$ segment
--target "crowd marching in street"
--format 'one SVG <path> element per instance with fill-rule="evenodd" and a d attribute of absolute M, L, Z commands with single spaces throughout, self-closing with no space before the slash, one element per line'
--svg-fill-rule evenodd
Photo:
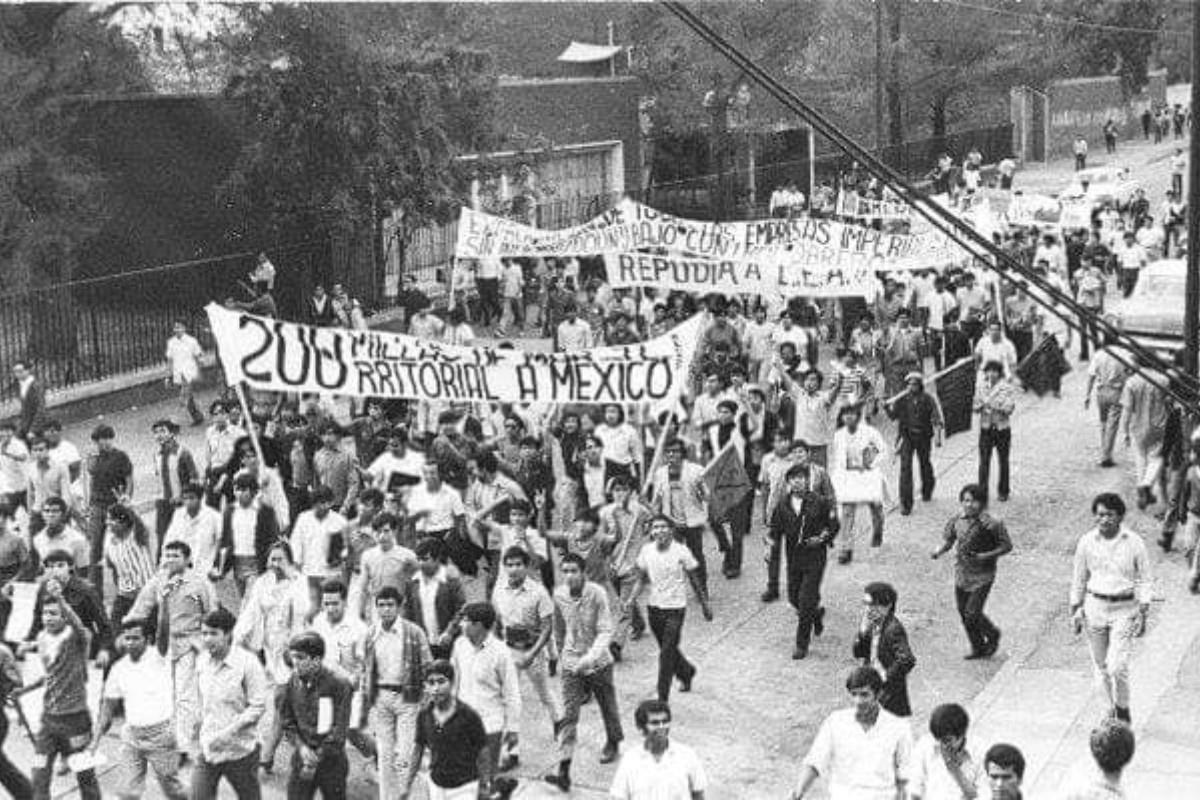
<path fill-rule="evenodd" d="M 1112 467 L 1119 433 L 1136 461 L 1137 507 L 1160 509 L 1165 551 L 1181 526 L 1193 593 L 1200 590 L 1200 446 L 1187 413 L 1097 334 L 1089 319 L 1055 313 L 978 262 L 886 273 L 874 298 L 731 297 L 609 287 L 601 258 L 462 259 L 453 267 L 453 307 L 438 311 L 411 279 L 400 292 L 407 332 L 421 339 L 470 346 L 480 338 L 547 339 L 562 352 L 644 342 L 699 314 L 704 324 L 683 401 L 665 413 L 641 404 L 474 403 L 359 397 L 347 417 L 330 397 L 228 390 L 205 410 L 194 399 L 203 348 L 182 321 L 164 348 L 170 375 L 192 424 L 205 427 L 202 450 L 190 451 L 170 417 L 155 421 L 145 435 L 155 442 L 152 522 L 134 507 L 134 467 L 112 426 L 98 425 L 86 454 L 46 412 L 45 388 L 26 364 L 11 365 L 23 406 L 18 420 L 0 423 L 0 574 L 3 623 L 16 608 L 14 585 L 35 582 L 31 627 L 0 653 L 0 696 L 45 688 L 32 765 L 0 758 L 0 782 L 14 798 L 48 798 L 57 761 L 69 764 L 84 800 L 101 797 L 94 754 L 118 725 L 119 797 L 141 797 L 149 771 L 166 798 L 215 798 L 224 783 L 240 798 L 257 798 L 277 774 L 293 798 L 345 797 L 352 764 L 371 770 L 380 798 L 408 798 L 423 772 L 429 798 L 507 798 L 523 756 L 522 704 L 543 708 L 557 766 L 541 782 L 568 793 L 581 757 L 612 766 L 610 795 L 619 800 L 702 799 L 715 763 L 672 736 L 672 711 L 706 675 L 684 651 L 690 606 L 711 622 L 713 595 L 750 592 L 796 610 L 791 659 L 806 660 L 825 632 L 822 579 L 886 537 L 885 504 L 914 515 L 938 492 L 956 494 L 960 511 L 936 524 L 940 541 L 929 557 L 954 559 L 953 593 L 969 659 L 990 659 L 999 652 L 1004 621 L 988 617 L 986 602 L 1013 542 L 998 509 L 1022 497 L 1009 465 L 1013 417 L 1022 391 L 1058 396 L 1077 347 L 1101 428 L 1098 461 Z M 975 742 L 964 706 L 947 702 L 914 721 L 906 682 L 922 656 L 895 612 L 904 587 L 874 580 L 862 587 L 860 623 L 846 657 L 846 707 L 826 717 L 797 773 L 793 797 L 806 797 L 819 780 L 832 798 L 1019 798 L 1026 763 L 1018 742 Z M 1134 755 L 1129 667 L 1134 640 L 1144 632 L 1153 584 L 1146 544 L 1126 525 L 1123 498 L 1103 492 L 1091 504 L 1094 526 L 1078 540 L 1067 598 L 1107 701 L 1089 743 L 1096 763 L 1069 798 L 1120 797 L 1121 771 Z M 1127 205 L 1102 204 L 1081 229 L 1012 224 L 995 233 L 996 243 L 1088 309 L 1102 313 L 1115 286 L 1128 295 L 1145 264 L 1186 247 L 1178 187 L 1156 218 L 1142 192 Z M 966 360 L 971 364 L 979 459 L 976 483 L 938 487 L 932 457 L 946 433 L 946 413 L 929 381 Z M 958 167 L 946 159 L 932 179 L 965 207 L 990 182 L 1011 193 L 1013 165 L 984 178 L 976 151 Z M 365 313 L 342 286 L 316 287 L 298 323 L 366 328 Z M 620 708 L 616 687 L 647 664 L 629 655 L 648 632 L 657 644 L 655 692 L 632 709 Z M 226 306 L 275 318 L 274 283 L 284 278 L 264 255 L 250 276 L 255 298 Z M 835 213 L 826 198 L 809 204 L 793 183 L 772 196 L 771 216 Z M 839 191 L 886 200 L 876 183 L 853 169 L 838 181 Z M 752 588 L 740 577 L 747 558 L 767 561 L 767 583 Z M 580 726 L 603 727 L 599 752 L 580 752 Z M 25 686 L 20 661 L 33 659 L 45 677 Z M 104 674 L 101 697 L 89 696 L 89 664 Z"/>

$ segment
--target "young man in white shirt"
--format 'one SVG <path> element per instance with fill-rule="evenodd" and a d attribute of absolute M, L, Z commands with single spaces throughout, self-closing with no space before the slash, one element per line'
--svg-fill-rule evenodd
<path fill-rule="evenodd" d="M 987 335 L 979 340 L 974 349 L 977 368 L 981 375 L 985 364 L 993 362 L 1000 363 L 1003 369 L 1002 377 L 1007 380 L 1014 376 L 1018 360 L 1015 346 L 1010 339 L 1005 336 L 999 319 L 990 319 L 987 325 Z"/>
<path fill-rule="evenodd" d="M 313 507 L 298 516 L 290 538 L 295 562 L 308 583 L 311 609 L 319 609 L 321 601 L 321 586 L 327 580 L 337 576 L 344 550 L 344 534 L 348 527 L 348 521 L 339 513 L 332 510 L 334 503 L 333 490 L 326 486 L 319 486 L 312 492 Z"/>
<path fill-rule="evenodd" d="M 181 506 L 175 510 L 164 538 L 164 544 L 173 541 L 185 541 L 190 547 L 193 570 L 204 577 L 217 568 L 216 556 L 218 551 L 222 525 L 222 515 L 214 508 L 203 502 L 204 489 L 198 484 L 187 484 L 180 491 Z"/>
<path fill-rule="evenodd" d="M 664 457 L 666 464 L 656 470 L 652 478 L 652 509 L 666 517 L 694 558 L 700 587 L 707 591 L 707 570 L 703 547 L 703 533 L 707 523 L 709 494 L 704 481 L 704 469 L 699 465 L 684 458 L 684 443 L 676 438 L 664 444 Z"/>
<path fill-rule="evenodd" d="M 969 719 L 967 711 L 957 704 L 938 705 L 930 714 L 929 733 L 918 740 L 913 750 L 907 788 L 909 800 L 973 800 L 978 797 L 987 797 L 986 782 L 982 761 L 973 756 L 967 742 Z"/>
<path fill-rule="evenodd" d="M 175 323 L 172 336 L 166 346 L 165 357 L 168 363 L 169 373 L 167 380 L 180 388 L 180 397 L 192 419 L 194 426 L 204 423 L 204 417 L 196 402 L 193 391 L 193 383 L 199 379 L 201 367 L 199 361 L 203 353 L 202 349 L 197 339 L 188 333 L 186 324 L 181 321 Z"/>
<path fill-rule="evenodd" d="M 637 561 L 638 576 L 625 606 L 635 604 L 645 585 L 651 587 L 647 606 L 649 625 L 660 647 L 657 686 L 658 698 L 664 702 L 668 701 L 673 678 L 679 678 L 682 692 L 690 692 L 697 669 L 684 655 L 679 648 L 687 603 L 687 585 L 691 585 L 699 600 L 704 618 L 711 622 L 712 614 L 706 589 L 701 582 L 698 563 L 690 551 L 674 539 L 674 525 L 668 517 L 659 514 L 651 522 L 652 541 L 643 546 Z"/>
<path fill-rule="evenodd" d="M 347 601 L 348 589 L 342 581 L 336 579 L 325 582 L 321 591 L 321 612 L 312 621 L 311 630 L 320 636 L 325 644 L 324 665 L 347 678 L 356 689 L 363 685 L 368 626 L 354 614 L 347 613 Z M 374 759 L 378 753 L 373 737 L 359 726 L 362 720 L 351 718 L 346 739 L 353 744 L 366 759 Z"/>
<path fill-rule="evenodd" d="M 1141 270 L 1148 262 L 1146 251 L 1136 240 L 1136 232 L 1128 231 L 1123 234 L 1122 243 L 1114 247 L 1114 253 L 1120 272 L 1119 281 L 1124 297 L 1129 297 L 1136 286 Z"/>
<path fill-rule="evenodd" d="M 426 461 L 423 453 L 408 449 L 408 430 L 403 426 L 397 426 L 388 433 L 387 449 L 372 462 L 367 471 L 374 487 L 387 494 L 399 491 L 406 495 L 413 484 L 420 482 Z"/>
<path fill-rule="evenodd" d="M 508 260 L 501 270 L 500 278 L 501 290 L 504 306 L 500 319 L 500 326 L 496 333 L 500 336 L 505 336 L 505 317 L 511 317 L 517 336 L 521 332 L 525 318 L 523 293 L 525 285 L 524 273 L 521 265 L 514 260 Z"/>
<path fill-rule="evenodd" d="M 637 708 L 634 716 L 636 725 L 644 737 L 643 746 L 626 751 L 614 776 L 609 795 L 612 800 L 658 800 L 662 798 L 696 800 L 703 800 L 708 782 L 702 763 L 693 749 L 670 739 L 671 709 L 664 700 L 644 700 Z"/>
<path fill-rule="evenodd" d="M 833 711 L 823 722 L 804 762 L 799 782 L 789 797 L 793 800 L 803 800 L 819 776 L 827 780 L 829 800 L 854 800 L 865 797 L 903 797 L 910 769 L 911 753 L 911 737 L 908 724 L 882 708 L 878 701 L 883 679 L 873 667 L 855 667 L 845 683 L 853 701 L 853 707 Z"/>
<path fill-rule="evenodd" d="M 125 655 L 116 661 L 103 684 L 103 698 L 91 746 L 95 750 L 118 714 L 118 707 L 123 703 L 125 724 L 117 759 L 121 782 L 116 794 L 122 798 L 140 798 L 144 790 L 147 765 L 152 769 L 163 795 L 170 800 L 184 800 L 190 796 L 179 778 L 180 759 L 173 723 L 175 711 L 174 690 L 170 663 L 156 649 L 148 647 L 149 620 L 129 618 L 122 623 L 122 644 Z"/>

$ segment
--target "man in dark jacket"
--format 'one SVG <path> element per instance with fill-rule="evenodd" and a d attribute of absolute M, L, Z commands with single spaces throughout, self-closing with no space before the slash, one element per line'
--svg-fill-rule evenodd
<path fill-rule="evenodd" d="M 797 610 L 798 618 L 793 659 L 798 660 L 807 657 L 810 634 L 820 635 L 823 631 L 824 610 L 820 605 L 820 586 L 827 560 L 827 552 L 838 530 L 834 508 L 825 498 L 809 489 L 808 481 L 809 473 L 805 465 L 798 464 L 791 467 L 786 474 L 789 492 L 776 506 L 772 514 L 767 534 L 772 543 L 780 540 L 787 559 L 787 586 L 789 603 Z"/>
<path fill-rule="evenodd" d="M 913 476 L 912 461 L 914 453 L 919 461 L 921 476 L 921 492 L 923 501 L 931 500 L 936 482 L 931 459 L 931 444 L 935 436 L 940 447 L 943 424 L 941 410 L 934 398 L 924 391 L 924 377 L 918 372 L 911 372 L 905 378 L 906 392 L 886 407 L 888 415 L 897 421 L 897 433 L 899 440 L 901 514 L 910 515 L 913 504 Z"/>
<path fill-rule="evenodd" d="M 26 363 L 17 361 L 11 369 L 17 385 L 20 404 L 19 425 L 17 431 L 18 437 L 27 441 L 34 431 L 38 429 L 44 419 L 46 408 L 45 389 L 41 381 L 36 379 Z"/>
<path fill-rule="evenodd" d="M 862 661 L 863 666 L 874 668 L 883 675 L 884 681 L 879 697 L 882 708 L 899 717 L 908 717 L 912 714 L 907 687 L 907 676 L 916 663 L 910 647 L 905 629 L 895 616 L 897 592 L 889 583 L 874 582 L 865 586 L 863 603 L 865 607 L 858 634 L 853 645 L 853 655 Z"/>
<path fill-rule="evenodd" d="M 427 537 L 418 542 L 415 549 L 418 562 L 418 573 L 402 587 L 402 613 L 405 618 L 419 626 L 426 634 L 434 658 L 448 658 L 454 638 L 458 632 L 458 623 L 462 609 L 466 603 L 463 586 L 456 574 L 457 570 L 443 564 L 446 549 L 440 539 Z M 425 599 L 432 595 L 433 599 L 432 608 L 426 608 Z"/>
<path fill-rule="evenodd" d="M 35 641 L 43 627 L 42 610 L 49 597 L 47 581 L 54 579 L 62 586 L 61 597 L 79 618 L 91 639 L 90 655 L 95 659 L 97 667 L 104 669 L 110 663 L 113 646 L 113 635 L 109 617 L 105 612 L 100 593 L 90 582 L 73 574 L 74 568 L 74 557 L 66 550 L 52 550 L 43 561 L 45 570 L 37 592 L 32 624 L 26 641 Z"/>
<path fill-rule="evenodd" d="M 212 569 L 212 575 L 217 579 L 232 570 L 240 595 L 244 598 L 249 580 L 265 571 L 268 554 L 272 545 L 281 535 L 274 511 L 258 500 L 258 481 L 253 475 L 242 473 L 234 479 L 235 501 L 227 506 L 223 513 L 217 560 Z"/>

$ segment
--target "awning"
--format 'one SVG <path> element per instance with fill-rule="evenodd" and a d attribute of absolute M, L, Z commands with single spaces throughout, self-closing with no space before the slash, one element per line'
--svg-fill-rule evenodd
<path fill-rule="evenodd" d="M 596 45 L 573 41 L 556 59 L 561 62 L 580 63 L 595 63 L 607 61 L 616 56 L 624 48 L 614 45 Z"/>

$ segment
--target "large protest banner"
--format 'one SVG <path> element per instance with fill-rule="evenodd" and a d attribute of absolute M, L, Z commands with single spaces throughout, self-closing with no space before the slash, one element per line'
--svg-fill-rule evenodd
<path fill-rule="evenodd" d="M 761 263 L 750 261 L 716 261 L 639 253 L 621 253 L 604 255 L 608 284 L 615 288 L 650 287 L 691 292 L 747 294 L 774 297 L 833 297 L 856 296 L 873 299 L 878 292 L 878 281 L 870 266 L 825 267 L 786 263 Z"/>
<path fill-rule="evenodd" d="M 606 347 L 576 352 L 533 353 L 514 349 L 454 346 L 396 333 L 310 326 L 260 317 L 211 304 L 205 307 L 227 379 L 231 384 L 244 382 L 254 390 L 326 393 L 345 396 L 471 402 L 535 402 L 584 403 L 671 402 L 683 388 L 700 333 L 701 317 L 695 317 L 663 335 L 637 345 Z"/>
<path fill-rule="evenodd" d="M 627 253 L 648 249 L 717 261 L 751 261 L 805 265 L 830 268 L 868 267 L 874 270 L 906 270 L 931 268 L 962 259 L 964 252 L 939 232 L 904 234 L 879 231 L 869 227 L 810 217 L 748 221 L 704 222 L 672 216 L 627 199 L 586 224 L 562 230 L 540 230 L 521 223 L 466 208 L 462 209 L 456 246 L 457 258 L 541 257 Z"/>

